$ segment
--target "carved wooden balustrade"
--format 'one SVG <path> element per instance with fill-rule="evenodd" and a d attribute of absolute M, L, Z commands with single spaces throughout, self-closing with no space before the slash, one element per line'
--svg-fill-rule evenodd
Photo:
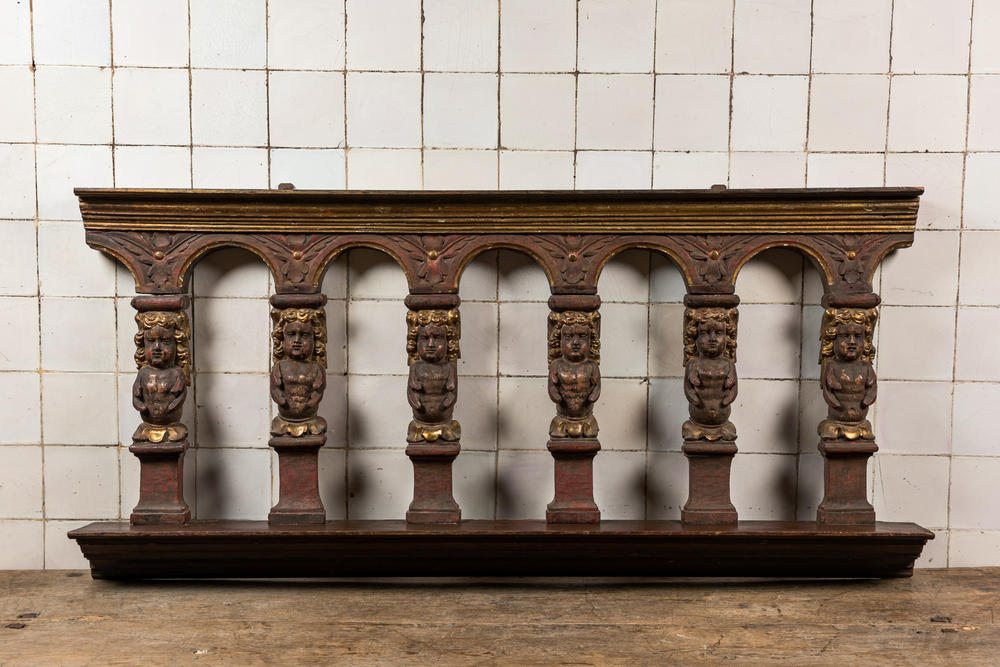
<path fill-rule="evenodd" d="M 920 188 L 583 192 L 386 192 L 78 190 L 88 245 L 117 257 L 135 276 L 138 331 L 133 402 L 142 419 L 130 449 L 141 461 L 140 500 L 128 523 L 98 523 L 73 532 L 98 577 L 431 574 L 665 574 L 906 576 L 931 533 L 913 524 L 877 523 L 865 484 L 868 460 L 878 448 L 866 413 L 876 397 L 872 339 L 880 300 L 870 282 L 879 263 L 891 250 L 912 244 Z M 550 283 L 548 334 L 548 396 L 556 406 L 546 444 L 554 459 L 555 495 L 543 521 L 463 521 L 452 492 L 452 463 L 461 452 L 461 426 L 452 416 L 457 399 L 461 327 L 459 287 L 462 271 L 476 255 L 498 247 L 527 253 L 541 265 Z M 190 377 L 187 279 L 200 256 L 226 245 L 244 248 L 260 256 L 274 275 L 271 394 L 278 408 L 269 443 L 279 456 L 280 499 L 265 522 L 192 521 L 183 497 L 182 459 L 189 445 L 181 411 Z M 812 260 L 824 281 L 820 388 L 830 410 L 818 428 L 825 494 L 814 522 L 740 522 L 730 498 L 730 466 L 737 452 L 737 428 L 728 417 L 739 387 L 736 369 L 738 306 L 735 284 L 740 269 L 753 255 L 772 247 L 792 248 Z M 592 405 L 615 398 L 601 392 L 598 274 L 612 255 L 635 247 L 669 256 L 685 277 L 683 396 L 691 414 L 681 429 L 689 468 L 689 496 L 680 521 L 602 521 L 593 494 L 593 473 L 601 447 Z M 405 438 L 414 473 L 413 499 L 404 521 L 328 521 L 318 491 L 318 451 L 326 443 L 326 422 L 316 414 L 326 388 L 326 299 L 319 287 L 324 270 L 337 255 L 357 246 L 384 250 L 402 266 L 409 284 L 406 349 L 410 366 L 406 394 L 413 413 Z"/>

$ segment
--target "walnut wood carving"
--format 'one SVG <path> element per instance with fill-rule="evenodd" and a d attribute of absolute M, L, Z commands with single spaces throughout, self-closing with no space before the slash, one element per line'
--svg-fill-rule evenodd
<path fill-rule="evenodd" d="M 360 246 L 385 251 L 402 266 L 408 281 L 406 346 L 410 363 L 406 392 L 412 414 L 404 451 L 414 465 L 414 497 L 406 517 L 409 524 L 457 524 L 462 517 L 452 491 L 452 464 L 461 451 L 461 429 L 453 414 L 458 400 L 459 286 L 463 270 L 476 255 L 494 248 L 509 248 L 533 256 L 547 275 L 551 290 L 547 345 L 549 356 L 548 394 L 555 407 L 546 445 L 554 457 L 555 495 L 547 510 L 547 524 L 598 524 L 601 515 L 593 494 L 593 475 L 601 448 L 593 405 L 601 398 L 599 276 L 610 257 L 629 248 L 645 248 L 671 258 L 686 280 L 683 396 L 691 418 L 681 426 L 689 469 L 689 497 L 681 515 L 685 524 L 735 525 L 738 515 L 730 499 L 731 464 L 737 453 L 737 427 L 729 418 L 736 395 L 737 279 L 742 266 L 759 252 L 774 247 L 790 248 L 809 258 L 824 278 L 821 391 L 830 410 L 818 429 L 825 466 L 825 496 L 812 530 L 871 530 L 876 518 L 866 497 L 865 464 L 877 447 L 866 415 L 876 391 L 871 337 L 879 303 L 870 281 L 879 263 L 891 250 L 912 244 L 920 188 L 875 189 L 576 192 L 373 192 L 78 190 L 89 245 L 119 258 L 136 277 L 140 370 L 134 396 L 144 420 L 131 449 L 142 459 L 141 499 L 132 523 L 187 522 L 190 514 L 182 498 L 181 462 L 187 443 L 180 413 L 188 380 L 186 317 L 188 276 L 198 259 L 217 247 L 238 246 L 258 254 L 274 274 L 277 293 L 272 298 L 275 350 L 270 393 L 278 407 L 269 442 L 279 454 L 280 500 L 269 516 L 270 523 L 325 523 L 325 512 L 318 494 L 318 450 L 325 442 L 326 424 L 317 413 L 325 388 L 325 297 L 318 292 L 325 269 L 340 253 Z"/>

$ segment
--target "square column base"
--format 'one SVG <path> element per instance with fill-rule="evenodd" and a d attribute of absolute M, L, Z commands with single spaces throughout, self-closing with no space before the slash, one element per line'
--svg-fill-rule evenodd
<path fill-rule="evenodd" d="M 553 438 L 548 441 L 547 448 L 553 455 L 555 468 L 555 497 L 546 510 L 546 523 L 596 524 L 601 522 L 601 513 L 593 498 L 593 459 L 602 447 L 596 438 Z"/>
<path fill-rule="evenodd" d="M 189 523 L 191 519 L 191 512 L 183 497 L 183 457 L 189 445 L 186 439 L 176 442 L 155 443 L 145 442 L 134 442 L 128 449 L 140 460 L 140 498 L 130 517 L 130 523 L 134 525 L 181 525 Z"/>
<path fill-rule="evenodd" d="M 279 501 L 271 510 L 268 516 L 268 524 L 290 525 L 321 524 L 326 523 L 326 512 L 319 495 L 318 478 L 318 451 L 326 442 L 326 435 L 305 435 L 297 437 L 284 435 L 272 437 L 268 445 L 275 449 L 279 460 Z"/>
<path fill-rule="evenodd" d="M 824 458 L 824 497 L 817 510 L 817 521 L 822 524 L 839 525 L 871 525 L 876 523 L 875 509 L 867 500 L 867 462 L 872 455 L 879 450 L 874 440 L 859 440 L 850 441 L 846 440 L 821 440 L 818 448 Z"/>
<path fill-rule="evenodd" d="M 456 523 L 461 522 L 461 510 L 453 498 L 452 465 L 461 450 L 460 443 L 456 441 L 435 443 L 409 443 L 404 453 L 412 460 L 414 471 L 414 497 L 406 514 L 406 523 L 421 524 Z"/>
<path fill-rule="evenodd" d="M 682 511 L 682 522 L 689 524 L 734 524 L 738 522 L 738 514 L 730 499 L 730 476 L 732 460 L 738 450 L 733 441 L 711 441 L 684 441 L 682 449 L 689 463 L 689 497 Z"/>

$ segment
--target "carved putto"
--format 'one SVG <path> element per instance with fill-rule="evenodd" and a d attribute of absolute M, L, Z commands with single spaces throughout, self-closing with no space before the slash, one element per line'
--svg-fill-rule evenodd
<path fill-rule="evenodd" d="M 870 422 L 866 419 L 869 407 L 876 401 L 877 380 L 872 364 L 876 352 L 872 342 L 877 315 L 876 309 L 830 308 L 825 311 L 822 324 L 820 361 L 822 365 L 821 383 L 824 398 L 828 405 L 828 418 L 820 423 L 818 431 L 822 439 L 875 440 Z"/>
<path fill-rule="evenodd" d="M 600 398 L 601 380 L 599 367 L 600 353 L 600 316 L 598 312 L 550 312 L 548 323 L 549 370 L 548 383 L 549 398 L 556 404 L 557 413 L 550 425 L 549 433 L 552 438 L 592 438 L 597 436 L 599 428 L 593 412 L 593 404 Z"/>
<path fill-rule="evenodd" d="M 685 371 L 683 387 L 689 406 L 690 419 L 682 425 L 682 435 L 685 440 L 734 441 L 737 436 L 735 427 L 729 420 L 732 404 L 739 392 L 735 366 L 738 313 L 736 308 L 705 307 L 685 309 L 684 344 Z"/>
<path fill-rule="evenodd" d="M 180 421 L 189 382 L 189 340 L 190 330 L 187 316 L 182 312 L 148 311 L 138 313 L 135 319 L 140 329 L 133 339 L 137 347 L 135 358 L 139 369 L 132 391 L 133 406 L 139 411 L 143 422 L 134 433 L 133 440 L 137 442 L 172 442 L 184 440 L 188 430 Z"/>
<path fill-rule="evenodd" d="M 272 422 L 271 434 L 277 436 L 321 435 L 327 430 L 327 422 L 316 414 L 326 386 L 326 345 L 327 337 L 325 311 L 321 308 L 272 309 L 271 315 L 274 322 L 272 334 L 274 363 L 271 372 L 270 395 L 277 405 L 279 414 Z"/>
<path fill-rule="evenodd" d="M 407 389 L 407 399 L 414 415 L 408 429 L 407 441 L 411 443 L 436 441 L 455 442 L 461 438 L 460 424 L 453 418 L 454 407 L 457 400 L 457 374 L 456 361 L 460 356 L 459 342 L 460 336 L 460 318 L 458 309 L 408 311 L 407 316 L 407 351 L 410 368 Z"/>

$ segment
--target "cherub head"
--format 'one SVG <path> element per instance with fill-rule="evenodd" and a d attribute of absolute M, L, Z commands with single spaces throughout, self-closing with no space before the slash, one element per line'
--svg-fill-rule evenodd
<path fill-rule="evenodd" d="M 734 308 L 708 307 L 710 308 L 689 308 L 685 310 L 684 343 L 684 363 L 686 364 L 693 358 L 699 357 L 716 358 L 723 355 L 736 362 L 736 340 L 738 317 L 738 310 Z"/>
<path fill-rule="evenodd" d="M 419 359 L 431 363 L 437 363 L 443 361 L 454 361 L 460 357 L 459 341 L 460 337 L 460 317 L 458 309 L 449 310 L 430 310 L 408 311 L 406 319 L 408 327 L 407 343 L 408 362 L 410 366 Z"/>
<path fill-rule="evenodd" d="M 308 308 L 289 308 L 285 309 L 272 309 L 271 316 L 274 323 L 272 334 L 273 346 L 273 357 L 275 362 L 285 359 L 291 359 L 297 361 L 315 360 L 325 368 L 327 363 L 326 350 L 327 335 L 325 310 Z"/>
<path fill-rule="evenodd" d="M 822 324 L 820 362 L 824 363 L 830 359 L 836 358 L 840 361 L 851 362 L 861 359 L 870 363 L 874 360 L 875 348 L 872 342 L 877 315 L 876 309 L 830 308 L 825 311 Z"/>
<path fill-rule="evenodd" d="M 551 312 L 548 319 L 548 355 L 549 361 L 562 357 L 573 362 L 581 362 L 588 358 L 600 362 L 600 314 L 596 312 Z"/>
<path fill-rule="evenodd" d="M 148 365 L 154 368 L 163 369 L 175 365 L 179 366 L 184 373 L 186 382 L 190 385 L 189 363 L 190 357 L 189 342 L 189 324 L 185 313 L 178 311 L 148 311 L 135 314 L 135 320 L 140 329 L 133 339 L 136 346 L 135 359 L 138 368 Z"/>

